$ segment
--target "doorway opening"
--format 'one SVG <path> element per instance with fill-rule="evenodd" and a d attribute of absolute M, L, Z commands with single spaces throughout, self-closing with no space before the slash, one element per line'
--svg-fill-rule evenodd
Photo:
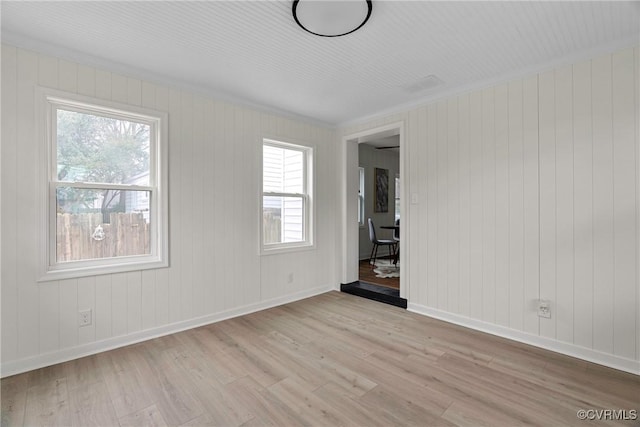
<path fill-rule="evenodd" d="M 344 138 L 345 178 L 345 205 L 343 255 L 343 281 L 341 287 L 342 291 L 406 308 L 406 274 L 402 274 L 407 267 L 403 238 L 405 231 L 399 225 L 402 217 L 403 224 L 407 224 L 403 180 L 404 173 L 403 144 L 403 123 L 400 122 L 350 135 Z"/>

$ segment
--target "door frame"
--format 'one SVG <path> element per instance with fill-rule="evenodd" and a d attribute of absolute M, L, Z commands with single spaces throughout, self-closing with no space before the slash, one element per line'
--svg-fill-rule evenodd
<path fill-rule="evenodd" d="M 358 144 L 386 136 L 399 135 L 399 145 L 400 153 L 399 157 L 400 181 L 400 204 L 402 223 L 400 230 L 400 269 L 401 270 L 399 297 L 409 300 L 409 256 L 407 239 L 411 225 L 408 199 L 409 191 L 405 143 L 405 121 L 398 121 L 386 125 L 369 128 L 365 130 L 343 136 L 341 141 L 342 173 L 342 193 L 341 197 L 342 213 L 341 217 L 342 227 L 341 258 L 341 280 L 344 285 L 358 280 L 359 247 L 359 224 L 352 219 L 357 218 L 357 199 L 348 195 L 357 194 L 358 182 Z"/>

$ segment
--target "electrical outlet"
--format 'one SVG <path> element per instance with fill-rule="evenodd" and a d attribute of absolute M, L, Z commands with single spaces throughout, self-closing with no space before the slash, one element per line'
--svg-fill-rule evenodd
<path fill-rule="evenodd" d="M 86 309 L 88 310 L 83 310 L 79 312 L 79 326 L 86 326 L 91 325 L 92 321 L 92 310 L 90 309 Z"/>
<path fill-rule="evenodd" d="M 293 273 L 289 273 L 288 278 L 288 283 L 292 283 L 293 281 Z"/>
<path fill-rule="evenodd" d="M 538 303 L 538 316 L 541 317 L 545 318 L 549 318 L 551 317 L 550 308 L 550 301 L 548 300 L 539 300 Z"/>

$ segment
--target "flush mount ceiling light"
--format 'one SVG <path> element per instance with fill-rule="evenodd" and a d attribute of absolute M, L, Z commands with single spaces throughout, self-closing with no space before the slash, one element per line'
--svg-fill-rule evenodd
<path fill-rule="evenodd" d="M 293 16 L 298 25 L 306 31 L 312 34 L 323 37 L 337 37 L 349 34 L 359 29 L 366 23 L 370 16 L 372 11 L 372 0 L 354 0 L 342 1 L 320 0 L 294 0 L 292 8 Z"/>

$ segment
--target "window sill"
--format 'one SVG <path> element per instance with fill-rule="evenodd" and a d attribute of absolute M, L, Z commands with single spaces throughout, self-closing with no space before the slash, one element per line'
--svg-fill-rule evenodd
<path fill-rule="evenodd" d="M 77 262 L 76 266 L 60 267 L 46 271 L 38 280 L 38 282 L 48 282 L 52 281 L 76 278 L 137 271 L 151 269 L 165 268 L 169 266 L 168 261 L 155 258 L 143 261 L 138 259 L 127 262 L 120 262 L 116 264 L 90 265 L 83 265 Z"/>
<path fill-rule="evenodd" d="M 266 248 L 262 247 L 260 253 L 261 256 L 265 256 L 272 255 L 282 254 L 307 251 L 315 250 L 316 248 L 315 244 L 296 244 L 298 245 L 284 246 L 280 246 L 272 248 Z"/>

